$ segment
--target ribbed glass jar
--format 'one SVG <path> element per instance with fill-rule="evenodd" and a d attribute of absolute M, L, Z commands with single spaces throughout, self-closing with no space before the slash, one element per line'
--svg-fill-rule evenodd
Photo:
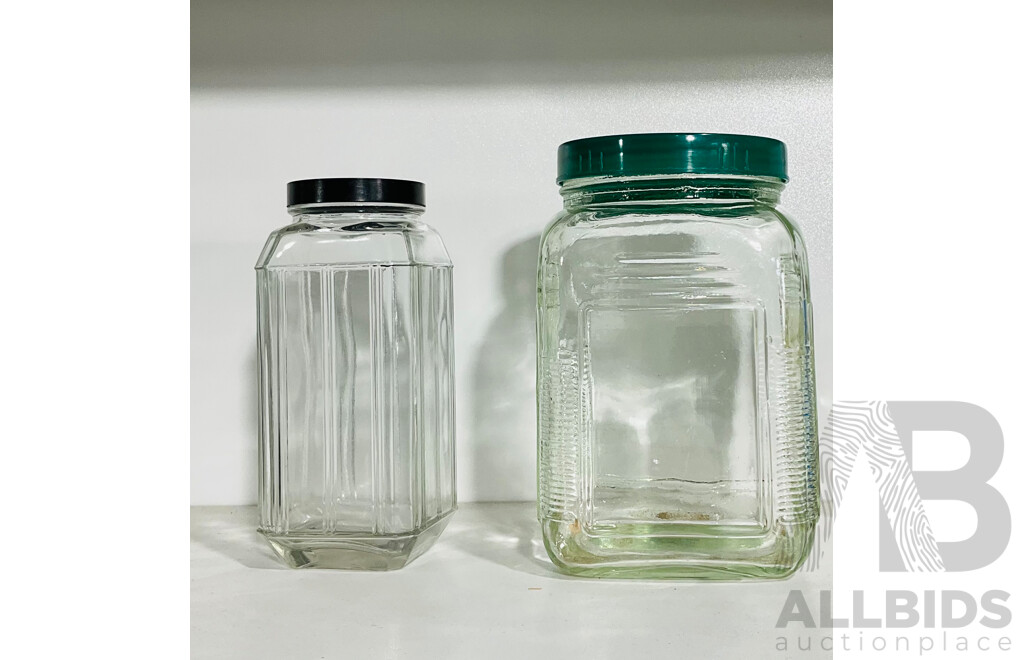
<path fill-rule="evenodd" d="M 438 234 L 419 220 L 423 212 L 422 184 L 390 180 L 332 179 L 289 183 L 289 209 L 293 223 L 271 234 L 257 265 L 260 416 L 259 473 L 260 530 L 290 566 L 384 570 L 401 567 L 422 553 L 440 534 L 456 507 L 455 478 L 451 262 Z"/>
<path fill-rule="evenodd" d="M 805 249 L 797 228 L 775 208 L 786 178 L 784 145 L 774 140 L 741 136 L 668 134 L 606 137 L 568 143 L 560 149 L 560 181 L 564 207 L 543 235 L 539 265 L 538 346 L 539 512 L 545 546 L 555 564 L 568 573 L 591 576 L 727 579 L 784 577 L 795 571 L 807 555 L 818 513 L 818 470 L 811 316 Z"/>

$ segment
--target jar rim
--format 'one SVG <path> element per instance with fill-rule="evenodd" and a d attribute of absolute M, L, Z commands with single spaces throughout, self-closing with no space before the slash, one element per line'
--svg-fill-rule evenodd
<path fill-rule="evenodd" d="M 783 186 L 787 183 L 781 178 L 757 175 L 675 173 L 666 173 L 664 174 L 617 175 L 603 175 L 583 176 L 565 180 L 560 182 L 560 192 L 564 194 L 575 189 L 611 184 L 626 184 L 664 181 L 695 182 L 701 182 L 702 187 L 708 187 L 704 182 L 719 181 L 730 184 L 739 184 Z"/>
<path fill-rule="evenodd" d="M 389 213 L 402 212 L 414 214 L 421 214 L 426 210 L 423 205 L 403 203 L 368 202 L 322 202 L 320 203 L 307 203 L 288 205 L 287 210 L 290 215 L 300 215 L 320 213 L 366 213 L 385 212 Z"/>

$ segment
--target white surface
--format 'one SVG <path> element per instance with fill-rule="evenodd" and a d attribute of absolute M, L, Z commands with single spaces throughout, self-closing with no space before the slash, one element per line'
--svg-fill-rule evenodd
<path fill-rule="evenodd" d="M 552 12 L 537 5 L 453 0 L 426 7 L 416 2 L 279 4 L 213 0 L 194 5 L 191 179 L 191 503 L 195 504 L 249 504 L 256 498 L 255 261 L 269 231 L 288 222 L 284 207 L 285 183 L 291 179 L 332 176 L 376 176 L 417 179 L 427 183 L 427 220 L 441 232 L 454 261 L 458 488 L 460 501 L 532 500 L 535 496 L 534 295 L 538 236 L 561 204 L 554 182 L 556 147 L 565 140 L 607 133 L 692 130 L 761 134 L 781 138 L 789 147 L 792 179 L 781 204 L 805 232 L 810 259 L 820 400 L 831 401 L 832 178 L 831 11 L 828 3 L 794 0 L 777 3 L 647 2 L 643 10 L 611 1 L 558 3 Z"/>
<path fill-rule="evenodd" d="M 815 572 L 799 572 L 787 581 L 710 584 L 675 581 L 596 580 L 567 577 L 556 572 L 544 553 L 532 503 L 462 505 L 438 543 L 406 568 L 387 573 L 287 569 L 277 562 L 256 530 L 254 507 L 194 507 L 191 512 L 191 641 L 193 659 L 222 658 L 474 658 L 687 658 L 832 657 L 822 651 L 777 653 L 775 625 L 790 589 L 830 589 L 830 565 Z"/>

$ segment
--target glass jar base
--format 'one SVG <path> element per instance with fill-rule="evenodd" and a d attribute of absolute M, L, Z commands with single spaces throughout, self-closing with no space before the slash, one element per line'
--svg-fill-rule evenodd
<path fill-rule="evenodd" d="M 594 533 L 574 522 L 542 520 L 544 546 L 551 560 L 563 572 L 580 577 L 655 579 L 665 578 L 700 581 L 740 581 L 784 579 L 792 575 L 803 563 L 809 553 L 815 524 L 778 525 L 761 536 L 687 535 L 686 530 L 678 529 L 676 535 L 665 534 L 663 525 L 657 532 L 653 527 L 646 536 L 639 528 L 616 534 Z"/>
<path fill-rule="evenodd" d="M 293 534 L 281 535 L 262 531 L 276 554 L 290 567 L 372 571 L 384 571 L 400 569 L 414 560 L 434 544 L 445 528 L 454 512 L 453 510 L 419 530 L 401 534 L 383 535 L 359 534 L 331 535 Z"/>

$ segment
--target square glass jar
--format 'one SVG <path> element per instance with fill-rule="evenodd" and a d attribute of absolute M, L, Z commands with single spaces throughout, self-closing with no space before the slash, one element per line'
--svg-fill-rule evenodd
<path fill-rule="evenodd" d="M 538 390 L 539 512 L 545 546 L 553 562 L 568 573 L 591 576 L 711 579 L 778 578 L 791 575 L 807 556 L 818 512 L 817 449 L 811 313 L 805 249 L 797 228 L 775 208 L 785 180 L 783 147 L 778 141 L 737 136 L 671 134 L 598 138 L 562 145 L 562 186 L 565 207 L 546 231 L 541 244 L 538 297 Z M 782 166 L 756 157 L 764 148 L 782 154 Z"/>

